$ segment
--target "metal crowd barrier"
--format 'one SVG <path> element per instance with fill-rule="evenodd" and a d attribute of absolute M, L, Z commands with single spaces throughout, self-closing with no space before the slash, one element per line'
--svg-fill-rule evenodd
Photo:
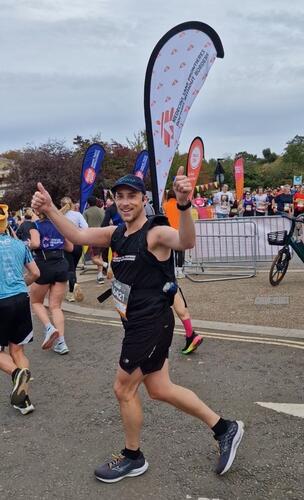
<path fill-rule="evenodd" d="M 257 251 L 257 262 L 268 262 L 272 261 L 274 256 L 277 254 L 279 247 L 269 245 L 267 239 L 267 235 L 269 232 L 285 230 L 289 231 L 290 229 L 291 222 L 287 219 L 280 216 L 256 216 L 251 218 L 256 225 L 257 239 L 256 249 Z"/>
<path fill-rule="evenodd" d="M 280 216 L 267 216 L 259 217 L 254 216 L 249 218 L 240 217 L 224 219 L 195 220 L 196 242 L 194 249 L 188 250 L 185 255 L 184 273 L 190 280 L 201 282 L 254 277 L 256 273 L 257 262 L 271 262 L 278 251 L 278 247 L 269 245 L 267 239 L 267 233 L 274 231 L 290 230 L 290 221 Z M 201 279 L 207 275 L 213 275 L 211 279 Z"/>
<path fill-rule="evenodd" d="M 195 221 L 196 239 L 195 247 L 185 252 L 184 272 L 187 278 L 193 281 L 199 282 L 218 281 L 238 279 L 253 277 L 256 275 L 256 248 L 257 234 L 255 222 L 246 218 L 199 220 Z M 206 275 L 213 275 L 209 280 L 205 278 Z"/>

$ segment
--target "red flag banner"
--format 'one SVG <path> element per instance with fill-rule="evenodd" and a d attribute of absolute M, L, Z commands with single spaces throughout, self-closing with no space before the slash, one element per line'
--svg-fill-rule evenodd
<path fill-rule="evenodd" d="M 241 156 L 240 158 L 236 159 L 234 163 L 234 172 L 235 180 L 236 198 L 238 202 L 242 200 L 243 196 L 244 186 L 244 160 Z"/>
<path fill-rule="evenodd" d="M 145 117 L 154 209 L 158 212 L 165 188 L 168 175 L 179 140 L 182 129 L 191 107 L 206 79 L 209 71 L 216 58 L 224 58 L 224 51 L 221 41 L 217 33 L 209 26 L 201 22 L 191 21 L 174 27 L 162 37 L 155 47 L 150 57 L 146 72 L 144 97 Z"/>
<path fill-rule="evenodd" d="M 204 157 L 204 147 L 202 139 L 200 137 L 196 137 L 192 142 L 190 146 L 187 161 L 186 174 L 190 180 L 192 186 L 192 190 L 189 199 L 192 199 L 197 180 L 199 175 Z"/>

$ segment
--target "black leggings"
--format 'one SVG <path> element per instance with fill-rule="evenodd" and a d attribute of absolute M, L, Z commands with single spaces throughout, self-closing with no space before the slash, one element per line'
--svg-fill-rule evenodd
<path fill-rule="evenodd" d="M 174 251 L 174 256 L 175 266 L 180 268 L 183 267 L 185 255 L 185 252 L 183 251 Z"/>
<path fill-rule="evenodd" d="M 73 252 L 63 252 L 65 253 L 65 257 L 69 264 L 68 276 L 69 286 L 69 291 L 72 292 L 77 281 L 76 273 L 76 269 L 79 261 L 82 254 L 82 246 L 76 245 L 74 245 L 74 247 Z"/>

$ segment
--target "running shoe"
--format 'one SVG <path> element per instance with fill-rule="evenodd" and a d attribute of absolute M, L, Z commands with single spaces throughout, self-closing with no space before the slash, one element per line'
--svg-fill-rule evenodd
<path fill-rule="evenodd" d="M 184 275 L 183 268 L 181 267 L 176 267 L 175 270 L 175 277 L 179 279 L 181 279 L 185 278 L 185 273 Z"/>
<path fill-rule="evenodd" d="M 77 282 L 74 286 L 73 294 L 76 301 L 79 302 L 83 301 L 84 299 L 84 295 L 82 290 L 79 284 Z"/>
<path fill-rule="evenodd" d="M 66 296 L 66 300 L 69 302 L 75 302 L 74 292 L 73 294 L 73 292 L 67 292 Z"/>
<path fill-rule="evenodd" d="M 14 406 L 18 406 L 23 403 L 28 393 L 28 386 L 31 376 L 30 371 L 26 368 L 22 369 L 18 369 L 13 381 L 13 389 L 11 393 L 11 404 Z"/>
<path fill-rule="evenodd" d="M 41 346 L 43 350 L 47 350 L 51 348 L 56 339 L 58 338 L 59 334 L 58 330 L 52 325 L 51 325 L 46 329 L 45 333 L 45 337 L 43 342 Z"/>
<path fill-rule="evenodd" d="M 185 347 L 181 350 L 182 354 L 186 355 L 190 354 L 195 351 L 198 347 L 203 341 L 203 337 L 195 333 L 195 331 L 193 331 L 191 337 L 186 337 L 186 342 Z"/>
<path fill-rule="evenodd" d="M 138 476 L 144 473 L 147 469 L 149 464 L 145 459 L 143 454 L 141 453 L 137 459 L 131 459 L 126 457 L 121 453 L 118 455 L 112 455 L 112 460 L 96 468 L 95 473 L 95 477 L 102 482 L 111 483 L 117 482 L 121 480 L 126 477 L 133 477 Z"/>
<path fill-rule="evenodd" d="M 219 446 L 220 457 L 216 469 L 216 474 L 222 475 L 226 473 L 230 468 L 235 458 L 236 452 L 239 445 L 242 439 L 244 432 L 244 425 L 242 421 L 232 421 L 229 425 L 227 430 L 224 434 L 219 436 L 215 436 L 215 438 L 218 442 Z"/>
<path fill-rule="evenodd" d="M 65 342 L 65 340 L 60 340 L 56 342 L 53 347 L 54 352 L 55 352 L 61 355 L 65 355 L 65 354 L 69 353 L 69 350 Z"/>
<path fill-rule="evenodd" d="M 97 276 L 97 283 L 100 284 L 104 284 L 104 280 L 103 273 L 101 272 L 99 272 Z"/>
<path fill-rule="evenodd" d="M 34 405 L 31 402 L 28 395 L 27 395 L 22 403 L 17 404 L 15 405 L 14 403 L 13 407 L 19 411 L 24 415 L 25 415 L 34 411 L 35 409 Z"/>

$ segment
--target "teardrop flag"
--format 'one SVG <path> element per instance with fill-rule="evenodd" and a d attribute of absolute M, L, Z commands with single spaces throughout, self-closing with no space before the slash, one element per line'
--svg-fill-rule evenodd
<path fill-rule="evenodd" d="M 189 199 L 192 199 L 197 180 L 201 169 L 202 163 L 204 156 L 204 147 L 202 139 L 200 137 L 196 137 L 192 142 L 190 146 L 187 161 L 186 174 L 191 182 L 192 188 L 191 194 L 189 195 Z"/>
<path fill-rule="evenodd" d="M 224 51 L 221 41 L 217 33 L 209 25 L 195 21 L 190 21 L 176 26 L 164 35 L 156 45 L 150 57 L 146 72 L 144 94 L 144 101 L 145 117 L 154 209 L 158 212 L 164 192 L 168 175 L 179 140 L 182 129 L 193 102 L 200 90 L 216 57 L 224 58 Z"/>
<path fill-rule="evenodd" d="M 143 181 L 146 176 L 149 168 L 149 155 L 147 150 L 142 150 L 137 156 L 133 170 L 133 174 L 139 177 L 140 177 Z"/>
<path fill-rule="evenodd" d="M 82 166 L 81 174 L 80 191 L 80 212 L 83 213 L 88 197 L 92 194 L 97 176 L 101 168 L 102 163 L 105 155 L 105 149 L 99 143 L 94 143 L 88 147 L 84 155 Z"/>

